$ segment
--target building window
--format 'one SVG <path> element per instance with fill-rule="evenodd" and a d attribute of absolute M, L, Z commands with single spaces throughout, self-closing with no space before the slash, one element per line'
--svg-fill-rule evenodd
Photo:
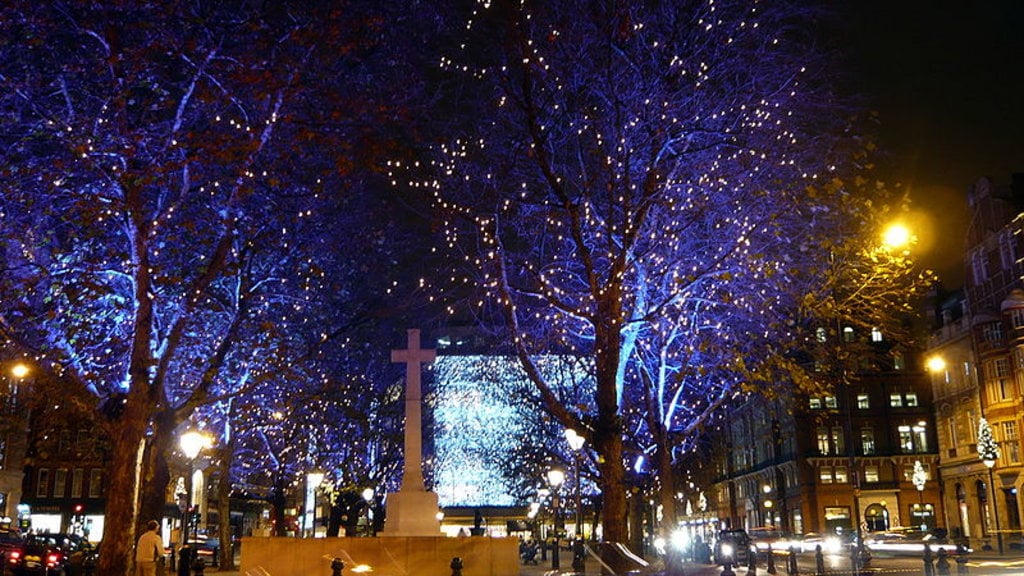
<path fill-rule="evenodd" d="M 816 329 L 816 338 L 819 343 L 823 343 L 827 342 L 827 333 L 826 328 L 820 327 Z"/>
<path fill-rule="evenodd" d="M 902 399 L 902 395 L 898 393 L 891 393 L 890 396 L 890 407 L 902 407 L 903 403 Z"/>
<path fill-rule="evenodd" d="M 970 256 L 971 268 L 972 274 L 975 284 L 980 284 L 984 283 L 987 277 L 984 248 L 976 249 Z"/>
<path fill-rule="evenodd" d="M 913 436 L 910 426 L 904 425 L 898 427 L 899 441 L 900 451 L 904 453 L 914 453 Z"/>
<path fill-rule="evenodd" d="M 881 330 L 877 327 L 873 327 L 871 330 L 871 342 L 883 342 L 883 336 Z"/>
<path fill-rule="evenodd" d="M 862 428 L 860 433 L 863 453 L 865 455 L 870 455 L 875 453 L 876 449 L 875 444 L 874 433 L 872 428 Z"/>
<path fill-rule="evenodd" d="M 67 469 L 56 469 L 54 476 L 53 497 L 58 498 L 62 498 L 66 496 Z"/>
<path fill-rule="evenodd" d="M 103 471 L 100 469 L 91 469 L 89 478 L 88 497 L 91 498 L 99 498 L 102 496 L 103 486 Z"/>
<path fill-rule="evenodd" d="M 70 497 L 75 498 L 79 498 L 83 496 L 83 491 L 84 469 L 77 468 L 72 471 L 72 480 L 71 493 Z"/>
<path fill-rule="evenodd" d="M 1012 270 L 1016 260 L 1014 240 L 1014 232 L 1011 230 L 1004 230 L 999 233 L 999 249 L 1001 266 L 1003 270 Z"/>
<path fill-rule="evenodd" d="M 919 406 L 918 401 L 917 395 L 913 392 L 909 392 L 904 395 L 904 405 L 908 407 L 915 407 Z"/>
<path fill-rule="evenodd" d="M 894 352 L 893 355 L 893 366 L 894 370 L 906 370 L 906 360 L 904 354 L 900 352 Z"/>
<path fill-rule="evenodd" d="M 816 429 L 817 445 L 819 454 L 824 455 L 829 454 L 829 439 L 828 430 L 822 426 Z"/>
<path fill-rule="evenodd" d="M 844 466 L 836 466 L 834 469 L 834 479 L 835 483 L 848 483 L 847 468 Z"/>
<path fill-rule="evenodd" d="M 825 400 L 825 404 L 826 408 L 833 409 L 837 408 L 837 401 L 836 397 L 826 396 L 824 400 Z"/>
<path fill-rule="evenodd" d="M 956 420 L 951 416 L 947 422 L 949 445 L 951 448 L 955 448 L 958 444 L 956 425 Z"/>
<path fill-rule="evenodd" d="M 1010 312 L 1010 317 L 1013 328 L 1020 328 L 1024 327 L 1024 308 L 1013 308 Z"/>
<path fill-rule="evenodd" d="M 832 471 L 831 467 L 826 466 L 822 466 L 819 470 L 819 476 L 821 484 L 830 484 L 833 482 Z"/>
<path fill-rule="evenodd" d="M 843 431 L 841 427 L 834 427 L 831 429 L 833 454 L 842 454 L 845 452 Z"/>
<path fill-rule="evenodd" d="M 1003 339 L 1003 330 L 1001 322 L 989 322 L 991 323 L 984 324 L 982 328 L 982 334 L 984 342 L 993 343 L 1001 343 Z"/>
<path fill-rule="evenodd" d="M 870 398 L 868 394 L 857 394 L 857 407 L 860 409 L 870 409 Z"/>
<path fill-rule="evenodd" d="M 851 343 L 855 341 L 854 333 L 854 329 L 849 326 L 843 328 L 843 338 L 844 342 Z"/>
<path fill-rule="evenodd" d="M 48 496 L 50 473 L 49 469 L 42 468 L 38 472 L 37 478 L 36 497 L 44 497 Z"/>
<path fill-rule="evenodd" d="M 1016 463 L 1020 462 L 1020 450 L 1016 421 L 1007 421 L 1002 423 L 1003 433 L 1003 454 L 1007 457 L 1009 462 Z"/>
<path fill-rule="evenodd" d="M 820 409 L 823 407 L 821 398 L 809 398 L 809 408 L 813 410 Z"/>
<path fill-rule="evenodd" d="M 866 483 L 875 483 L 879 482 L 879 471 L 878 466 L 871 465 L 865 466 L 864 473 L 864 479 Z"/>

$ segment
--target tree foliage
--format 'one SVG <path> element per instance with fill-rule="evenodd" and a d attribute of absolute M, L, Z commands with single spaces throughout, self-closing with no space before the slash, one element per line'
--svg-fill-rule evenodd
<path fill-rule="evenodd" d="M 875 197 L 852 201 L 853 169 L 869 147 L 858 135 L 853 109 L 833 93 L 831 64 L 817 36 L 823 13 L 806 4 L 690 1 L 645 3 L 605 2 L 478 3 L 461 44 L 441 61 L 454 80 L 452 102 L 476 94 L 475 125 L 452 124 L 421 179 L 421 167 L 394 164 L 394 176 L 430 193 L 444 215 L 449 244 L 462 260 L 451 275 L 455 285 L 479 284 L 489 295 L 451 304 L 456 315 L 502 322 L 524 368 L 556 421 L 585 435 L 599 462 L 606 539 L 626 541 L 626 468 L 653 446 L 667 453 L 735 395 L 784 378 L 798 378 L 800 369 L 788 354 L 805 343 L 806 294 L 819 294 L 836 232 L 849 225 L 842 241 L 865 232 L 863 208 Z M 596 384 L 590 403 L 568 404 L 537 368 L 535 358 L 552 350 L 590 356 Z"/>
<path fill-rule="evenodd" d="M 357 328 L 397 315 L 399 285 L 387 265 L 398 265 L 410 234 L 395 234 L 394 205 L 372 201 L 372 158 L 386 150 L 392 154 L 408 104 L 398 90 L 382 91 L 390 75 L 402 72 L 382 47 L 387 16 L 372 3 L 330 7 L 293 3 L 207 3 L 170 0 L 154 2 L 12 2 L 0 9 L 0 94 L 2 255 L 0 331 L 91 409 L 113 442 L 101 573 L 125 574 L 139 510 L 132 496 L 138 483 L 159 507 L 168 480 L 166 461 L 179 427 L 199 406 L 225 446 L 240 446 L 239 472 L 252 441 L 234 445 L 236 431 L 260 437 L 260 426 L 226 425 L 241 409 L 264 415 L 264 405 L 289 404 L 297 392 L 364 384 L 344 375 L 362 372 L 368 354 L 346 355 Z M 375 473 L 383 479 L 393 470 L 393 455 L 381 455 Z M 291 441 L 301 444 L 318 437 L 319 427 L 296 422 L 306 435 Z M 361 394 L 378 402 L 389 388 L 379 383 Z M 351 418 L 354 408 L 337 399 L 340 410 L 329 414 Z M 317 451 L 307 450 L 288 465 L 299 466 Z M 393 446 L 377 432 L 383 453 Z"/>

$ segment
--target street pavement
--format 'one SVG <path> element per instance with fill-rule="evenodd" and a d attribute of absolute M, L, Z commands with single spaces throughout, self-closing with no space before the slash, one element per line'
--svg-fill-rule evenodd
<path fill-rule="evenodd" d="M 972 554 L 967 566 L 968 576 L 1019 576 L 1024 574 L 1024 555 L 1006 556 Z M 876 556 L 871 562 L 871 567 L 861 573 L 873 576 L 895 575 L 900 576 L 924 576 L 925 572 L 921 558 L 910 556 Z M 537 565 L 522 565 L 517 574 L 510 574 L 505 576 L 600 576 L 600 567 L 596 561 L 587 561 L 585 572 L 576 572 L 571 569 L 571 558 L 563 558 L 562 570 L 553 570 L 550 566 L 550 559 Z M 680 571 L 672 573 L 663 572 L 654 567 L 643 574 L 653 576 L 721 576 L 722 566 L 690 563 L 685 563 Z M 852 576 L 849 560 L 834 555 L 826 562 L 825 571 L 826 576 Z M 798 561 L 798 575 L 813 576 L 815 571 L 813 555 L 801 555 Z M 210 567 L 205 570 L 207 576 L 275 576 L 266 574 L 244 574 L 238 570 L 226 570 Z M 766 564 L 762 561 L 755 572 L 743 566 L 734 570 L 736 576 L 768 575 Z M 776 564 L 777 574 L 782 576 L 787 574 L 784 559 L 780 559 Z M 956 562 L 950 562 L 950 575 L 958 575 Z M 936 576 L 943 576 L 936 570 L 932 574 Z M 342 571 L 343 576 L 349 576 L 348 571 Z"/>

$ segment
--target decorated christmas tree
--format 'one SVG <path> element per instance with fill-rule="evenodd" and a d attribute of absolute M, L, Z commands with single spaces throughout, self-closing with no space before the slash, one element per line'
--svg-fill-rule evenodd
<path fill-rule="evenodd" d="M 1000 457 L 1000 453 L 998 445 L 993 436 L 991 426 L 985 418 L 981 418 L 979 423 L 977 447 L 979 456 L 983 461 L 995 461 Z"/>

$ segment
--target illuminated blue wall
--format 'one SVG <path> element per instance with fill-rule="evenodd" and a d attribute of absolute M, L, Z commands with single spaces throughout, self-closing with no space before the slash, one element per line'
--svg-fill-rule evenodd
<path fill-rule="evenodd" d="M 436 400 L 434 405 L 435 431 L 435 454 L 434 473 L 435 487 L 441 506 L 505 506 L 523 503 L 516 502 L 501 472 L 501 464 L 528 435 L 531 419 L 523 413 L 532 409 L 521 400 L 525 391 L 532 391 L 532 385 L 514 357 L 467 355 L 463 356 L 439 356 L 433 366 Z M 542 372 L 558 386 L 566 383 L 567 377 L 577 382 L 587 379 L 578 369 L 569 371 L 556 355 L 538 359 Z"/>

